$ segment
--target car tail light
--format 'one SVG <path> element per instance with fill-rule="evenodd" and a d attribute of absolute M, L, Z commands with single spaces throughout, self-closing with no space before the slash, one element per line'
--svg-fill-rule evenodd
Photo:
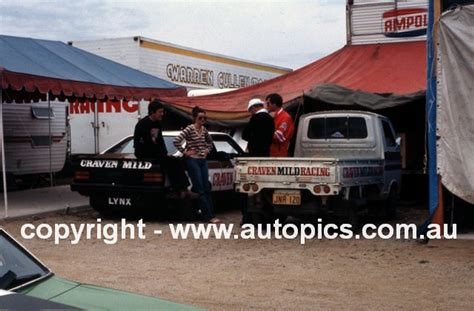
<path fill-rule="evenodd" d="M 252 191 L 257 192 L 259 190 L 259 186 L 256 184 L 252 184 Z"/>
<path fill-rule="evenodd" d="M 325 193 L 329 193 L 331 189 L 330 188 L 328 185 L 325 185 L 323 188 L 323 189 Z"/>
<path fill-rule="evenodd" d="M 143 177 L 143 181 L 146 182 L 161 182 L 163 181 L 163 177 L 161 173 L 144 173 Z"/>
<path fill-rule="evenodd" d="M 242 188 L 245 192 L 248 192 L 250 189 L 250 184 L 247 183 L 243 185 Z"/>
<path fill-rule="evenodd" d="M 89 180 L 90 176 L 90 173 L 87 171 L 75 171 L 74 176 L 74 180 Z"/>
<path fill-rule="evenodd" d="M 314 191 L 314 192 L 318 194 L 321 193 L 321 186 L 317 185 L 316 186 L 315 185 L 313 189 Z"/>

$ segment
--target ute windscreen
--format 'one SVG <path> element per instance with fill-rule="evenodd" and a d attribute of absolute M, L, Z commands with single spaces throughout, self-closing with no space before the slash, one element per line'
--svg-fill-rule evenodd
<path fill-rule="evenodd" d="M 367 138 L 367 127 L 365 119 L 361 117 L 325 117 L 323 118 L 315 118 L 310 121 L 308 129 L 308 138 L 313 139 L 362 139 Z"/>

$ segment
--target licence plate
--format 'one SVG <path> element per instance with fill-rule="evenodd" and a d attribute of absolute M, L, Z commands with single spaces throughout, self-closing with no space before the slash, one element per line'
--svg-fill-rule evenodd
<path fill-rule="evenodd" d="M 126 197 L 108 197 L 108 199 L 107 204 L 110 206 L 118 206 L 122 207 L 127 206 L 132 206 L 132 198 Z"/>
<path fill-rule="evenodd" d="M 273 204 L 282 205 L 301 205 L 301 194 L 299 190 L 287 190 L 283 191 L 281 190 L 277 190 L 273 192 L 272 202 Z"/>

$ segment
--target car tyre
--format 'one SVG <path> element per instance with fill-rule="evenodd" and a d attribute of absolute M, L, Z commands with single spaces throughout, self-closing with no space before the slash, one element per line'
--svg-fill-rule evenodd
<path fill-rule="evenodd" d="M 97 198 L 93 197 L 90 197 L 89 200 L 89 205 L 104 218 L 110 218 L 114 215 L 113 214 L 112 210 L 108 207 L 104 205 L 99 203 Z"/>

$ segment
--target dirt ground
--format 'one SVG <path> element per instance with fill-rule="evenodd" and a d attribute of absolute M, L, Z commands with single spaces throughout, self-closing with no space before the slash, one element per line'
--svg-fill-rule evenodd
<path fill-rule="evenodd" d="M 83 240 L 77 245 L 70 245 L 67 241 L 55 246 L 52 241 L 22 240 L 20 234 L 21 225 L 28 222 L 37 225 L 41 223 L 96 223 L 96 214 L 90 211 L 70 215 L 52 214 L 34 218 L 0 221 L 0 225 L 4 227 L 58 275 L 68 279 L 149 295 L 214 310 L 267 309 L 305 310 L 324 309 L 365 309 L 474 310 L 474 240 L 450 240 L 432 241 L 424 246 L 413 241 L 383 240 L 314 240 L 302 245 L 296 240 L 173 240 L 167 229 L 168 220 L 158 221 L 146 221 L 146 230 L 163 229 L 161 237 L 149 233 L 146 240 L 123 240 L 114 245 L 106 245 L 100 240 Z M 397 223 L 410 220 L 421 221 L 421 214 L 405 209 L 398 218 Z M 227 223 L 238 223 L 241 217 L 236 210 L 218 214 Z"/>

